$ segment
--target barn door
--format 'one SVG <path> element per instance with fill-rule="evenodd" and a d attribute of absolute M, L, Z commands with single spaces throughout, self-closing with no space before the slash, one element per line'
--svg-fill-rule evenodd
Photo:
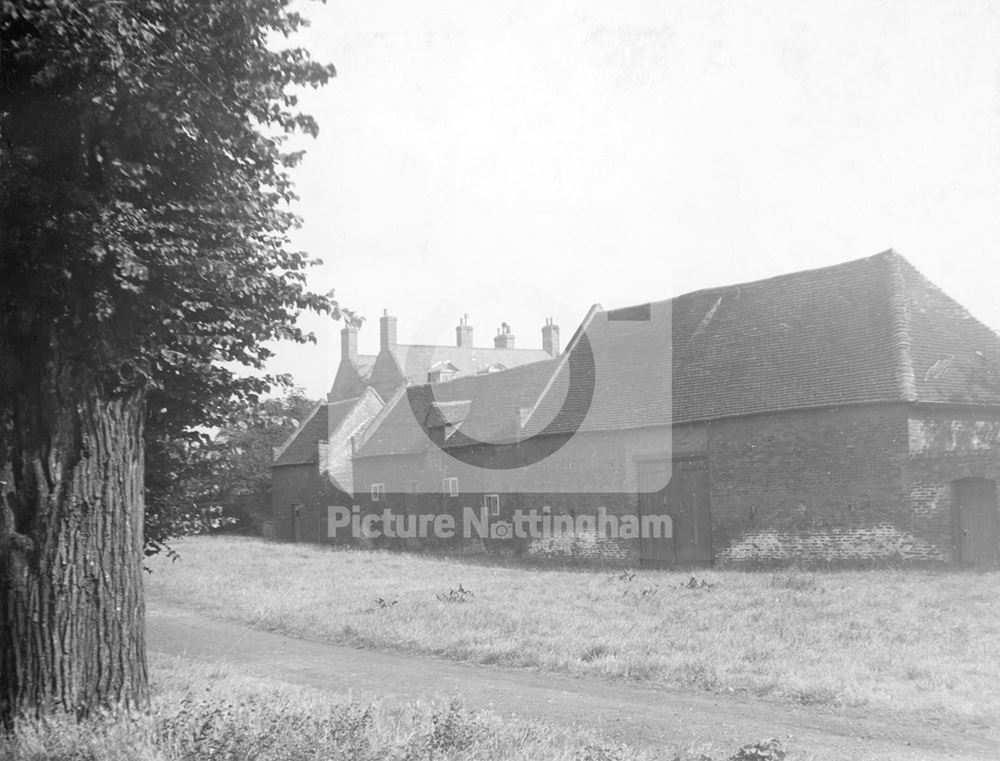
<path fill-rule="evenodd" d="M 711 521 L 709 499 L 707 459 L 674 460 L 671 481 L 667 488 L 666 502 L 668 512 L 673 518 L 677 565 L 708 565 L 712 563 Z"/>
<path fill-rule="evenodd" d="M 966 478 L 954 482 L 953 543 L 956 561 L 964 565 L 993 566 L 997 565 L 1000 542 L 998 534 L 998 507 L 995 481 L 981 478 Z"/>
<path fill-rule="evenodd" d="M 638 463 L 639 507 L 640 525 L 644 527 L 643 516 L 651 516 L 666 515 L 665 497 L 668 487 L 656 490 L 666 480 L 668 464 L 664 461 Z M 673 537 L 656 537 L 647 535 L 647 531 L 643 529 L 640 540 L 640 565 L 652 567 L 661 567 L 675 564 L 676 560 Z"/>
<path fill-rule="evenodd" d="M 678 565 L 683 566 L 712 564 L 711 525 L 707 462 L 704 458 L 672 461 L 669 483 L 660 491 L 649 491 L 665 479 L 667 462 L 639 462 L 639 498 L 640 516 L 667 514 L 672 519 L 672 538 L 647 537 L 644 532 L 641 542 L 641 564 L 651 566 Z"/>

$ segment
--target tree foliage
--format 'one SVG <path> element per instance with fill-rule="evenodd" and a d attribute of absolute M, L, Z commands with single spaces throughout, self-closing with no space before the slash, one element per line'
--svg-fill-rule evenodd
<path fill-rule="evenodd" d="M 147 440 L 151 456 L 198 438 L 191 426 L 226 426 L 234 409 L 253 403 L 280 378 L 236 376 L 233 363 L 260 369 L 271 354 L 266 344 L 270 339 L 310 340 L 294 323 L 303 308 L 341 314 L 332 296 L 312 293 L 304 286 L 309 257 L 289 247 L 288 232 L 299 223 L 290 206 L 295 197 L 288 172 L 302 154 L 286 150 L 284 134 L 297 130 L 316 135 L 317 123 L 297 110 L 296 87 L 324 85 L 334 74 L 333 67 L 314 63 L 303 49 L 280 49 L 273 40 L 292 35 L 305 21 L 274 0 L 99 2 L 56 0 L 52 2 L 3 2 L 1 207 L 4 228 L 0 280 L 0 399 L 10 399 L 28 378 L 23 366 L 45 355 L 54 333 L 61 345 L 95 367 L 112 387 L 142 382 L 148 394 Z M 150 494 L 153 509 L 166 504 L 163 492 Z M 160 488 L 159 474 L 151 473 L 150 488 Z"/>
<path fill-rule="evenodd" d="M 228 425 L 213 433 L 191 431 L 187 436 L 148 443 L 146 476 L 147 496 L 146 553 L 150 554 L 169 549 L 168 540 L 173 537 L 227 526 L 252 529 L 255 516 L 249 513 L 270 505 L 271 476 L 270 469 L 275 448 L 280 447 L 313 410 L 315 402 L 305 396 L 301 388 L 291 388 L 282 397 L 264 399 L 255 404 L 234 405 Z"/>
<path fill-rule="evenodd" d="M 297 90 L 324 85 L 335 72 L 284 41 L 306 22 L 283 0 L 0 0 L 0 576 L 0 717 L 7 721 L 19 712 L 60 707 L 80 715 L 107 703 L 139 704 L 146 699 L 140 561 L 143 502 L 143 440 L 149 457 L 152 489 L 170 461 L 164 453 L 179 442 L 198 440 L 198 427 L 223 427 L 239 404 L 254 403 L 277 379 L 234 373 L 236 365 L 262 372 L 274 339 L 311 340 L 294 321 L 306 309 L 342 316 L 332 294 L 311 293 L 304 277 L 312 259 L 291 247 L 288 233 L 297 225 L 290 172 L 302 155 L 288 148 L 289 133 L 316 134 L 317 124 L 298 109 Z M 46 631 L 62 632 L 57 649 Z"/>

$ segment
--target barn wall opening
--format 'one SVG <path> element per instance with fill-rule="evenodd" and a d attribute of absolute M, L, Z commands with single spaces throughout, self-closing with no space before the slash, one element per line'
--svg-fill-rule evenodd
<path fill-rule="evenodd" d="M 995 567 L 1000 557 L 1000 513 L 998 509 L 996 481 L 990 479 L 971 477 L 953 481 L 953 503 L 952 516 L 953 538 L 953 556 L 956 562 L 962 565 L 985 567 Z"/>

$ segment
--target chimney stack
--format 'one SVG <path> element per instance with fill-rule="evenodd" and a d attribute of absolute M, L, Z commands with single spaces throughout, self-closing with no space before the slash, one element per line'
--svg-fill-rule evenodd
<path fill-rule="evenodd" d="M 352 325 L 347 325 L 341 331 L 341 362 L 349 361 L 351 363 L 356 365 L 358 356 L 358 328 Z"/>
<path fill-rule="evenodd" d="M 396 317 L 389 316 L 387 309 L 384 309 L 383 315 L 380 319 L 380 347 L 382 351 L 395 348 L 397 340 L 397 322 Z"/>
<path fill-rule="evenodd" d="M 494 344 L 495 348 L 511 349 L 515 349 L 515 337 L 510 331 L 510 327 L 508 323 L 504 322 L 498 330 L 498 334 L 494 338 Z"/>
<path fill-rule="evenodd" d="M 552 356 L 557 356 L 560 352 L 560 338 L 559 327 L 554 324 L 553 318 L 547 318 L 546 323 L 542 329 L 542 345 L 544 350 Z"/>
<path fill-rule="evenodd" d="M 461 318 L 460 323 L 456 328 L 456 345 L 461 348 L 465 347 L 469 348 L 473 348 L 473 327 L 468 324 L 468 313 Z"/>

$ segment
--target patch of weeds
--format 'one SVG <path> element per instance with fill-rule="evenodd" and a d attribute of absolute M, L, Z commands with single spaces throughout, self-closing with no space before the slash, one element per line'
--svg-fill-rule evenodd
<path fill-rule="evenodd" d="M 660 672 L 658 666 L 648 661 L 639 661 L 629 663 L 625 670 L 625 676 L 629 679 L 639 681 L 649 680 L 658 676 Z"/>
<path fill-rule="evenodd" d="M 451 589 L 445 594 L 439 593 L 436 595 L 437 599 L 443 602 L 456 603 L 464 603 L 469 601 L 474 597 L 474 593 L 460 584 L 457 589 Z"/>
<path fill-rule="evenodd" d="M 276 705 L 265 697 L 251 696 L 237 703 L 207 697 L 196 700 L 189 697 L 182 700 L 177 712 L 157 717 L 155 730 L 159 745 L 172 751 L 172 757 L 186 761 L 222 761 L 278 759 L 295 761 L 314 758 L 316 747 L 324 747 L 357 758 L 365 755 L 369 747 L 368 730 L 372 722 L 372 709 L 358 704 L 331 706 L 328 712 L 311 713 L 301 711 L 290 705 Z"/>
<path fill-rule="evenodd" d="M 636 572 L 629 569 L 622 569 L 621 571 L 611 574 L 608 578 L 609 581 L 619 581 L 625 583 L 629 583 L 636 578 Z"/>
<path fill-rule="evenodd" d="M 339 632 L 339 636 L 344 639 L 351 640 L 355 640 L 359 635 L 358 629 L 348 622 L 347 624 L 342 625 Z"/>
<path fill-rule="evenodd" d="M 633 597 L 638 600 L 648 599 L 654 597 L 659 591 L 659 587 L 653 586 L 648 586 L 638 590 L 632 590 L 626 589 L 623 593 L 623 597 Z"/>
<path fill-rule="evenodd" d="M 804 687 L 794 690 L 793 695 L 794 699 L 799 703 L 805 705 L 829 705 L 836 702 L 838 695 L 837 691 L 830 687 L 818 685 L 816 686 Z"/>
<path fill-rule="evenodd" d="M 467 750 L 472 746 L 483 731 L 482 723 L 464 708 L 460 700 L 453 699 L 445 710 L 435 711 L 431 717 L 431 731 L 417 743 L 432 757 L 438 754 L 450 754 Z"/>
<path fill-rule="evenodd" d="M 614 650 L 604 643 L 595 643 L 585 648 L 580 655 L 580 660 L 587 662 L 591 662 L 614 653 Z"/>
<path fill-rule="evenodd" d="M 779 740 L 775 738 L 764 740 L 746 745 L 737 750 L 735 754 L 730 757 L 729 761 L 782 761 L 785 757 L 786 753 Z"/>
<path fill-rule="evenodd" d="M 716 585 L 708 582 L 704 579 L 697 579 L 696 577 L 692 576 L 689 581 L 680 583 L 678 588 L 687 589 L 713 589 Z"/>
<path fill-rule="evenodd" d="M 374 602 L 375 609 L 385 610 L 390 609 L 399 603 L 397 599 L 389 600 L 379 597 Z"/>

